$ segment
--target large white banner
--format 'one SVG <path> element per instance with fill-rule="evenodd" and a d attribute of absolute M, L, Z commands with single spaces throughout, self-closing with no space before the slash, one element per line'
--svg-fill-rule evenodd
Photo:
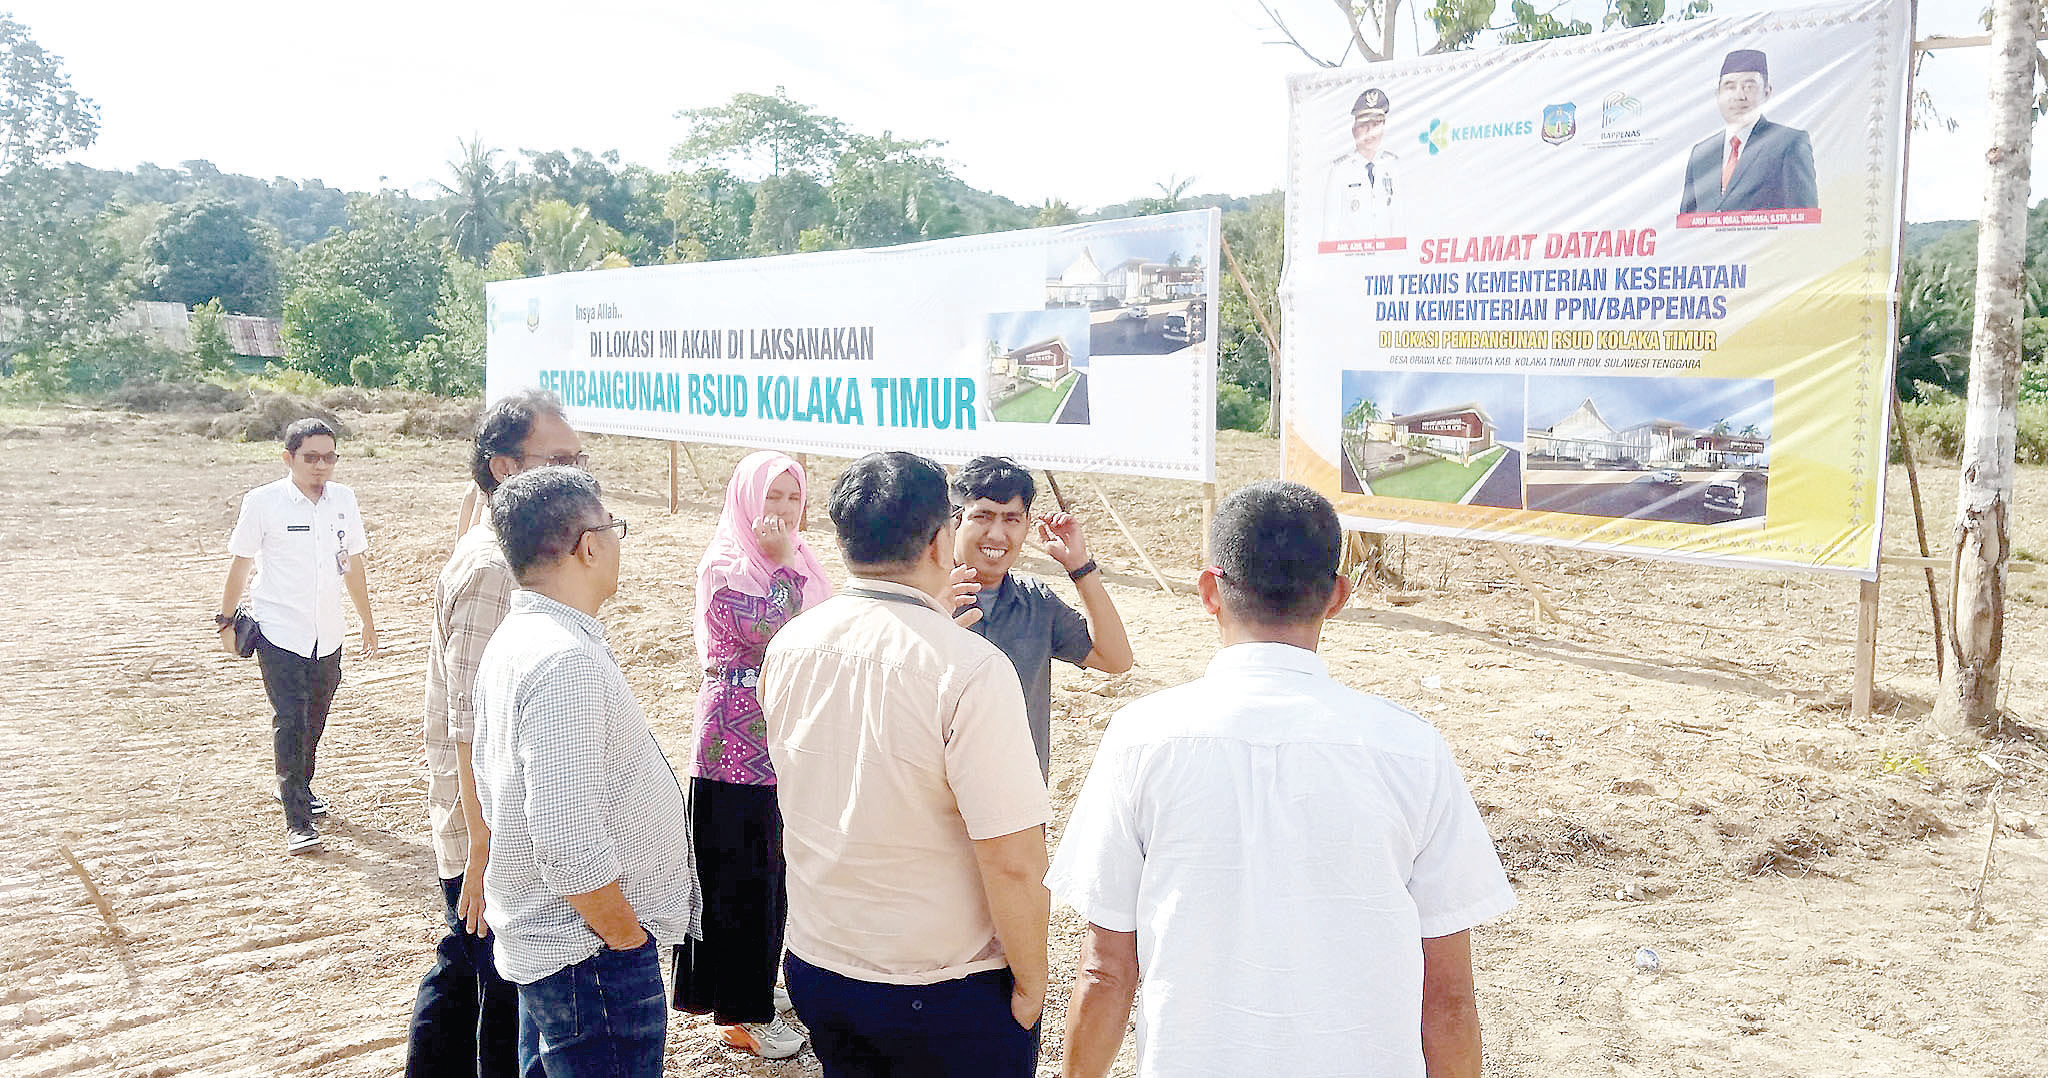
<path fill-rule="evenodd" d="M 1220 215 L 1206 210 L 863 250 L 568 274 L 488 284 L 488 398 L 539 385 L 561 394 L 579 430 L 663 439 L 739 444 L 848 456 L 902 448 L 950 463 L 991 452 L 1040 467 L 1210 481 L 1214 480 L 1214 316 Z"/>
<path fill-rule="evenodd" d="M 1692 21 L 1293 78 L 1291 155 L 1287 200 L 1285 472 L 1329 494 L 1351 527 L 1562 545 L 1733 564 L 1874 573 L 1882 511 L 1911 26 L 1906 0 L 1879 1 Z"/>

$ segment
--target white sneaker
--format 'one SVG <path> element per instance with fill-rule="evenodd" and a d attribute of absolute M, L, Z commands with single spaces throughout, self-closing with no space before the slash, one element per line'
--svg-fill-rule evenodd
<path fill-rule="evenodd" d="M 779 1012 L 788 1012 L 793 1010 L 793 1003 L 785 987 L 776 984 L 773 988 L 773 1000 L 775 1009 Z"/>
<path fill-rule="evenodd" d="M 745 1023 L 738 1025 L 720 1027 L 723 1042 L 729 1046 L 748 1051 L 764 1059 L 783 1059 L 795 1055 L 803 1049 L 806 1043 L 805 1037 L 790 1027 L 779 1016 L 766 1023 Z"/>

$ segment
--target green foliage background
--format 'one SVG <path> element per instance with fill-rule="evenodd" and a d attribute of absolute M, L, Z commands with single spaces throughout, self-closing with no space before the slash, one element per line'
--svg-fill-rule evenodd
<path fill-rule="evenodd" d="M 99 106 L 72 88 L 61 58 L 40 49 L 24 24 L 0 12 L 0 340 L 0 377 L 9 393 L 97 392 L 137 378 L 229 378 L 237 368 L 224 321 L 229 314 L 281 315 L 286 369 L 326 381 L 470 396 L 483 388 L 485 281 L 543 273 L 864 247 L 1204 207 L 1222 209 L 1224 234 L 1250 292 L 1219 265 L 1217 424 L 1259 430 L 1271 422 L 1273 344 L 1258 315 L 1279 319 L 1282 195 L 1194 194 L 1193 179 L 1170 175 L 1151 192 L 1085 214 L 1054 198 L 1032 207 L 969 186 L 952 173 L 942 141 L 863 132 L 778 88 L 676 113 L 690 125 L 665 171 L 622 162 L 617 150 L 501 150 L 474 136 L 455 139 L 445 179 L 427 199 L 396 190 L 351 194 L 311 181 L 226 174 L 203 159 L 112 172 L 61 161 L 97 137 Z M 1974 298 L 1976 226 L 1964 221 L 1910 225 L 1900 309 L 1897 385 L 1913 430 L 1942 452 L 1958 442 Z M 2022 454 L 2040 454 L 2048 408 L 2048 202 L 2030 214 L 2025 304 Z M 1517 41 L 1594 32 L 1589 22 L 1563 21 L 1518 0 L 1508 5 L 1512 23 L 1496 26 L 1496 0 L 1441 0 L 1426 11 L 1442 48 L 1468 48 L 1487 33 Z M 192 305 L 190 353 L 154 350 L 115 328 L 121 307 L 136 298 Z M 1692 17 L 1708 10 L 1705 0 L 1611 0 L 1602 28 Z"/>

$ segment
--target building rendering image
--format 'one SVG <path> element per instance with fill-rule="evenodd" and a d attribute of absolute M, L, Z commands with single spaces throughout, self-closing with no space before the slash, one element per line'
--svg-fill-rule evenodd
<path fill-rule="evenodd" d="M 997 422 L 1082 423 L 1089 422 L 1085 343 L 1089 332 L 1083 311 L 1026 312 L 992 316 L 986 344 L 987 359 L 982 378 L 982 405 L 989 419 Z"/>
<path fill-rule="evenodd" d="M 1496 414 L 1510 416 L 1510 431 L 1520 428 L 1522 380 L 1519 376 L 1461 375 L 1407 372 L 1349 371 L 1342 377 L 1341 486 L 1344 491 L 1375 496 L 1511 508 L 1522 507 L 1519 446 L 1500 441 Z"/>
<path fill-rule="evenodd" d="M 1762 523 L 1769 472 L 1772 383 L 1768 380 L 1561 376 L 1530 378 L 1525 493 L 1528 508 L 1596 516 L 1704 524 Z"/>

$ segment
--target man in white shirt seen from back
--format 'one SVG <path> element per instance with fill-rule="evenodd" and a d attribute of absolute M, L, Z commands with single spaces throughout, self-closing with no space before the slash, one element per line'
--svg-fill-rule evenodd
<path fill-rule="evenodd" d="M 1114 1062 L 1140 981 L 1146 986 L 1138 1026 L 1139 1074 L 1146 1076 L 1278 1074 L 1477 1078 L 1482 1050 L 1467 931 L 1513 907 L 1515 901 L 1484 824 L 1442 737 L 1425 720 L 1395 705 L 1337 684 L 1315 653 L 1323 622 L 1343 607 L 1351 589 L 1337 571 L 1342 530 L 1328 500 L 1299 484 L 1267 480 L 1239 490 L 1220 506 L 1211 539 L 1218 560 L 1197 582 L 1204 607 L 1216 618 L 1224 645 L 1202 679 L 1137 701 L 1113 717 L 1047 876 L 1051 892 L 1090 922 L 1067 1016 L 1063 1075 L 1100 1078 Z"/>

